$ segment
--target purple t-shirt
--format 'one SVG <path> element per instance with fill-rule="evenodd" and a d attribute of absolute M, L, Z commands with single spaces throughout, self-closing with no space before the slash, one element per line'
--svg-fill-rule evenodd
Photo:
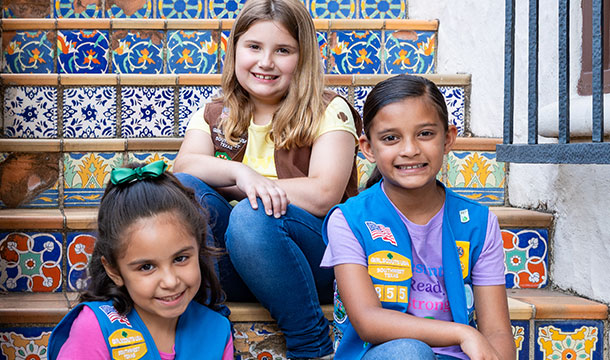
<path fill-rule="evenodd" d="M 406 226 L 412 241 L 412 275 L 409 303 L 407 313 L 422 318 L 426 317 L 440 320 L 453 321 L 445 288 L 442 261 L 442 226 L 444 207 L 425 225 L 418 225 L 411 222 L 395 207 L 396 211 Z M 367 259 L 363 249 L 358 240 L 354 235 L 340 209 L 336 209 L 329 218 L 327 231 L 329 243 L 321 263 L 321 267 L 331 267 L 342 264 L 357 264 L 367 266 Z M 485 241 L 480 256 L 472 268 L 471 277 L 474 286 L 505 285 L 504 268 L 504 256 L 500 230 L 496 216 L 490 210 L 488 220 Z M 434 348 L 435 353 L 444 354 L 463 359 L 469 359 L 457 345 L 443 348 Z"/>

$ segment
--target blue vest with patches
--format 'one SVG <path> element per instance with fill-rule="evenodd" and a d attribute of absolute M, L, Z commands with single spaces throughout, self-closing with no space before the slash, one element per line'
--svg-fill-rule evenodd
<path fill-rule="evenodd" d="M 367 257 L 368 271 L 376 291 L 384 308 L 407 313 L 412 273 L 412 250 L 411 239 L 406 226 L 381 188 L 381 181 L 377 184 L 332 209 L 324 222 L 323 240 L 328 244 L 327 231 L 327 220 L 336 207 L 341 210 L 351 230 L 360 243 Z M 442 230 L 442 262 L 444 273 L 444 278 L 453 321 L 474 326 L 474 303 L 471 278 L 471 269 L 476 262 L 484 245 L 489 212 L 488 208 L 461 196 L 446 188 Z M 360 359 L 372 345 L 361 340 L 349 320 L 340 298 L 336 292 L 335 297 L 335 336 L 336 360 L 346 359 L 351 360 Z"/>
<path fill-rule="evenodd" d="M 91 308 L 95 314 L 100 325 L 111 359 L 123 360 L 132 359 L 160 360 L 160 355 L 155 343 L 146 326 L 134 309 L 125 316 L 120 315 L 113 306 L 111 301 L 103 302 L 88 302 L 82 303 L 70 311 L 54 329 L 49 340 L 48 349 L 48 360 L 55 360 L 61 348 L 68 338 L 72 324 L 84 306 Z M 192 300 L 185 312 L 179 318 L 175 338 L 175 344 L 176 360 L 193 359 L 204 359 L 217 360 L 222 358 L 225 347 L 231 335 L 230 325 L 228 319 L 208 308 Z"/>

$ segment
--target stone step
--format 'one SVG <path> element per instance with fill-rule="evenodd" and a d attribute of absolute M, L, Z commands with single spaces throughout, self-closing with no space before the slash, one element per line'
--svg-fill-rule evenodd
<path fill-rule="evenodd" d="M 603 353 L 604 329 L 607 324 L 608 310 L 606 305 L 571 295 L 549 290 L 507 290 L 510 316 L 518 352 L 517 359 L 541 359 L 551 355 L 553 341 L 569 339 L 586 346 L 589 355 Z M 68 311 L 77 301 L 77 293 L 15 293 L 2 295 L 0 306 L 0 345 L 3 350 L 17 346 L 18 342 L 9 339 L 19 338 L 22 344 L 32 343 L 38 346 L 45 346 L 51 329 Z M 259 359 L 267 353 L 274 359 L 285 359 L 285 344 L 281 333 L 267 310 L 257 303 L 227 303 L 232 312 L 230 319 L 235 325 L 234 336 L 238 359 Z M 322 305 L 323 311 L 329 320 L 333 319 L 332 305 Z"/>

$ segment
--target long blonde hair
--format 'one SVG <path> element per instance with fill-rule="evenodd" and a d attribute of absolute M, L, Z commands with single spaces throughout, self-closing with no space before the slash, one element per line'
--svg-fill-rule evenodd
<path fill-rule="evenodd" d="M 304 5 L 299 0 L 248 0 L 235 21 L 228 41 L 222 80 L 222 85 L 224 106 L 228 108 L 228 116 L 222 119 L 220 125 L 229 144 L 235 145 L 239 137 L 247 132 L 253 112 L 253 106 L 249 99 L 249 95 L 238 82 L 235 73 L 235 49 L 238 39 L 257 21 L 275 21 L 283 25 L 299 44 L 299 56 L 295 73 L 285 96 L 273 117 L 271 134 L 276 148 L 284 148 L 312 146 L 321 118 L 325 109 L 322 99 L 324 87 L 324 76 L 322 70 L 316 32 L 312 19 Z"/>

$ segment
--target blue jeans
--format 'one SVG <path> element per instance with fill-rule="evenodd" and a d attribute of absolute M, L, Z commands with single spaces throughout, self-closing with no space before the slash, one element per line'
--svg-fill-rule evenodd
<path fill-rule="evenodd" d="M 265 214 L 262 203 L 259 199 L 259 210 L 254 210 L 247 199 L 240 201 L 234 208 L 218 192 L 196 177 L 178 172 L 177 177 L 185 186 L 193 188 L 199 201 L 209 211 L 211 232 L 215 246 L 226 249 L 228 254 L 218 260 L 219 279 L 229 301 L 253 301 L 257 299 L 271 314 L 284 334 L 289 358 L 303 358 L 323 356 L 333 352 L 329 333 L 329 325 L 320 308 L 320 303 L 333 303 L 333 269 L 323 269 L 319 267 L 325 248 L 321 233 L 323 220 L 294 205 L 288 205 L 286 214 L 278 219 Z"/>
<path fill-rule="evenodd" d="M 385 360 L 390 359 L 411 360 L 436 360 L 436 357 L 430 346 L 421 341 L 413 339 L 396 339 L 374 346 L 364 354 L 361 360 Z"/>

